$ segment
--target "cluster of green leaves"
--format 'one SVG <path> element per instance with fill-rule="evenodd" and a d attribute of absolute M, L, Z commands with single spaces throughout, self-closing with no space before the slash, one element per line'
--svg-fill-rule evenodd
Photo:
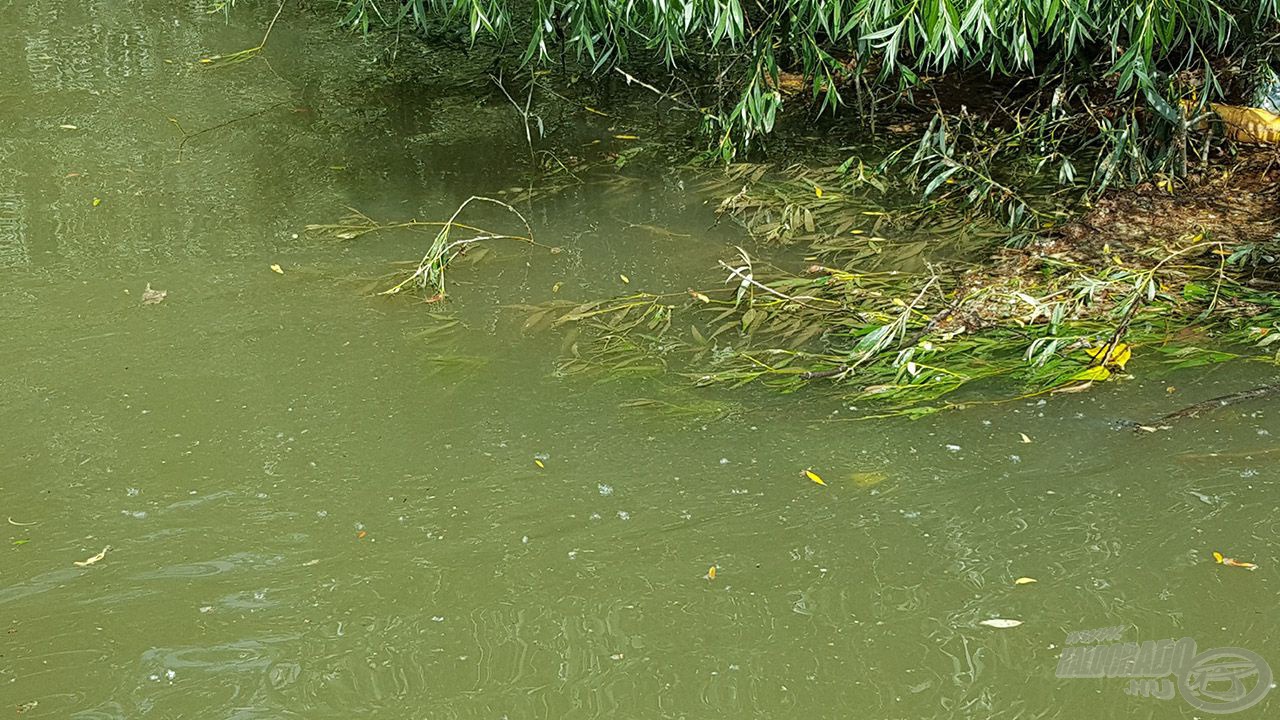
<path fill-rule="evenodd" d="M 728 267 L 751 282 L 681 297 L 642 294 L 575 305 L 549 305 L 533 311 L 532 325 L 571 325 L 579 332 L 560 366 L 566 373 L 590 373 L 603 377 L 678 372 L 698 386 L 761 384 L 783 392 L 793 392 L 815 382 L 838 382 L 851 401 L 879 408 L 874 416 L 893 414 L 915 417 L 975 403 L 975 399 L 953 399 L 953 394 L 978 382 L 998 382 L 995 397 L 1005 399 L 1079 390 L 1126 373 L 1131 352 L 1141 373 L 1227 361 L 1246 356 L 1199 345 L 1209 335 L 1220 336 L 1214 345 L 1265 348 L 1280 336 L 1280 302 L 1208 264 L 1162 262 L 1170 256 L 1149 265 L 1088 268 L 1044 260 L 1039 284 L 975 286 L 954 281 L 961 273 L 930 276 L 814 268 L 810 275 L 756 274 L 750 263 Z M 1278 363 L 1270 349 L 1248 357 Z M 1197 324 L 1202 335 L 1190 338 L 1179 330 Z M 1106 348 L 1122 348 L 1123 358 L 1116 359 Z"/>
<path fill-rule="evenodd" d="M 679 373 L 696 385 L 762 385 L 788 393 L 818 382 L 836 382 L 851 401 L 879 406 L 884 412 L 915 416 L 972 402 L 955 393 L 980 383 L 997 383 L 996 398 L 1075 390 L 1125 374 L 1222 362 L 1244 357 L 1280 363 L 1271 344 L 1280 341 L 1280 299 L 1250 279 L 1275 252 L 1268 242 L 1231 245 L 1196 235 L 1087 259 L 1012 251 L 993 267 L 987 253 L 1001 230 L 963 215 L 969 203 L 968 191 L 940 182 L 933 199 L 898 205 L 891 176 L 848 160 L 837 167 L 793 167 L 780 172 L 758 164 L 735 164 L 707 175 L 697 192 L 725 199 L 719 208 L 761 241 L 807 243 L 812 264 L 799 273 L 752 260 L 745 252 L 722 264 L 726 282 L 713 289 L 670 294 L 637 294 L 578 303 L 562 301 L 531 308 L 527 329 L 564 328 L 572 333 L 559 367 L 563 373 L 610 377 Z M 1052 212 L 1051 204 L 1030 204 L 1036 217 Z M 1131 354 L 1138 368 L 1125 368 Z"/>
<path fill-rule="evenodd" d="M 1217 100 L 1224 90 L 1216 71 L 1228 62 L 1262 68 L 1280 16 L 1279 0 L 1247 0 L 1230 5 L 1209 0 L 758 0 L 534 0 L 339 0 L 345 25 L 366 31 L 375 25 L 411 25 L 430 33 L 464 28 L 472 42 L 496 42 L 527 63 L 545 64 L 570 57 L 597 72 L 623 65 L 668 73 L 687 101 L 717 132 L 718 148 L 726 160 L 760 134 L 770 131 L 786 98 L 782 89 L 784 71 L 800 75 L 809 90 L 806 94 L 820 111 L 837 110 L 853 98 L 864 113 L 881 97 L 928 85 L 928 77 L 953 72 L 987 75 L 1046 90 L 1027 110 L 1035 112 L 1061 111 L 1068 105 L 1091 126 L 1089 139 L 1105 141 L 1101 182 L 1116 173 L 1127 153 L 1152 149 L 1141 145 L 1154 136 L 1164 146 L 1180 138 L 1178 123 L 1187 124 L 1182 99 Z M 1102 87 L 1114 102 L 1112 112 L 1084 106 L 1085 95 Z"/>

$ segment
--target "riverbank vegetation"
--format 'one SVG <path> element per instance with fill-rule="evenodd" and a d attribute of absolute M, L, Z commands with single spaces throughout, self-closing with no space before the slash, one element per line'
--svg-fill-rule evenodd
<path fill-rule="evenodd" d="M 412 30 L 492 53 L 495 85 L 524 120 L 531 157 L 544 132 L 534 97 L 566 99 L 610 78 L 654 98 L 663 112 L 701 130 L 686 147 L 702 159 L 684 172 L 720 220 L 742 227 L 743 247 L 731 248 L 704 287 L 578 301 L 558 300 L 530 310 L 529 329 L 555 327 L 574 333 L 558 368 L 565 374 L 677 373 L 697 385 L 763 384 L 789 393 L 821 381 L 879 413 L 920 415 L 983 401 L 973 388 L 1001 384 L 1004 398 L 1077 391 L 1135 372 L 1243 359 L 1277 363 L 1280 333 L 1280 205 L 1277 201 L 1276 53 L 1280 43 L 1280 13 L 1274 0 L 1251 0 L 1229 7 L 1201 0 L 1156 3 L 1007 0 L 992 2 L 833 0 L 615 3 L 605 0 L 382 0 L 340 2 L 343 25 L 363 32 Z M 506 235 L 459 225 L 456 214 L 441 230 L 431 251 L 449 250 L 390 288 L 420 287 L 433 302 L 444 299 L 445 266 L 470 241 L 449 237 L 451 228 L 481 239 Z M 514 203 L 537 201 L 587 174 L 544 148 L 541 176 Z M 314 228 L 345 236 L 395 227 L 358 220 Z M 597 164 L 621 168 L 633 155 L 614 153 Z M 840 145 L 853 125 L 867 141 Z M 792 156 L 798 134 L 805 136 L 803 157 Z"/>

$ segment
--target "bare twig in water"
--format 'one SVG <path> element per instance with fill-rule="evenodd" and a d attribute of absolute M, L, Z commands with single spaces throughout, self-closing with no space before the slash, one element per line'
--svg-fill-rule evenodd
<path fill-rule="evenodd" d="M 614 69 L 623 76 L 628 84 L 635 84 L 656 94 L 662 98 L 670 102 L 677 107 L 683 110 L 700 114 L 705 114 L 702 110 L 689 103 L 679 99 L 669 93 L 662 90 L 633 76 L 620 68 L 616 67 Z"/>
<path fill-rule="evenodd" d="M 528 88 L 528 94 L 523 109 L 507 90 L 500 76 L 495 76 L 491 74 L 490 78 L 522 117 L 526 138 L 531 160 L 535 155 L 535 150 L 533 145 L 530 119 L 532 115 L 531 106 L 535 84 L 531 81 Z M 539 117 L 540 138 L 542 134 L 541 121 Z"/>
<path fill-rule="evenodd" d="M 231 125 L 263 115 L 286 104 L 286 101 L 281 101 L 260 110 L 222 122 L 212 126 L 190 133 L 185 130 L 177 118 L 172 117 L 168 119 L 183 135 L 178 147 L 178 159 L 182 160 L 182 154 L 187 144 L 199 136 L 224 128 Z"/>
<path fill-rule="evenodd" d="M 1215 410 L 1245 401 L 1267 397 L 1280 391 L 1280 383 L 1220 396 L 1194 404 L 1163 416 L 1148 423 L 1136 425 L 1133 429 L 1138 432 L 1154 432 L 1169 428 L 1168 423 L 1181 419 L 1199 416 L 1201 413 Z"/>

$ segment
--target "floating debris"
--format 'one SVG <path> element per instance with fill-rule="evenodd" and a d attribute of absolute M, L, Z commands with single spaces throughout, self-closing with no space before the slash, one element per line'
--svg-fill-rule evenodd
<path fill-rule="evenodd" d="M 148 282 L 142 294 L 142 304 L 147 305 L 151 305 L 158 304 L 166 299 L 167 295 L 167 290 L 154 290 Z"/>
<path fill-rule="evenodd" d="M 884 481 L 886 477 L 885 473 L 875 472 L 854 472 L 850 477 L 853 484 L 860 488 L 870 488 Z"/>
<path fill-rule="evenodd" d="M 1252 571 L 1258 568 L 1256 564 L 1251 562 L 1239 561 L 1229 557 L 1224 557 L 1220 552 L 1214 551 L 1212 554 L 1216 562 L 1220 564 L 1232 567 L 1237 567 Z"/>
<path fill-rule="evenodd" d="M 74 564 L 79 567 L 86 567 L 94 564 L 104 559 L 107 552 L 111 550 L 111 546 L 107 545 L 100 553 L 83 561 L 74 561 Z"/>
<path fill-rule="evenodd" d="M 1022 621 L 1013 619 L 997 618 L 982 620 L 977 624 L 999 629 L 1004 629 L 1016 627 L 1024 623 Z"/>

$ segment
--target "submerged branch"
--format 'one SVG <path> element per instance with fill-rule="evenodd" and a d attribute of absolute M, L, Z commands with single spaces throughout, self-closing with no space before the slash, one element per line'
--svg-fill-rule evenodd
<path fill-rule="evenodd" d="M 1168 423 L 1183 419 L 1197 417 L 1202 413 L 1213 411 L 1242 402 L 1271 396 L 1280 392 L 1280 383 L 1279 383 L 1228 394 L 1200 402 L 1167 414 L 1147 423 L 1133 426 L 1136 432 L 1156 432 L 1161 430 L 1170 429 Z"/>

